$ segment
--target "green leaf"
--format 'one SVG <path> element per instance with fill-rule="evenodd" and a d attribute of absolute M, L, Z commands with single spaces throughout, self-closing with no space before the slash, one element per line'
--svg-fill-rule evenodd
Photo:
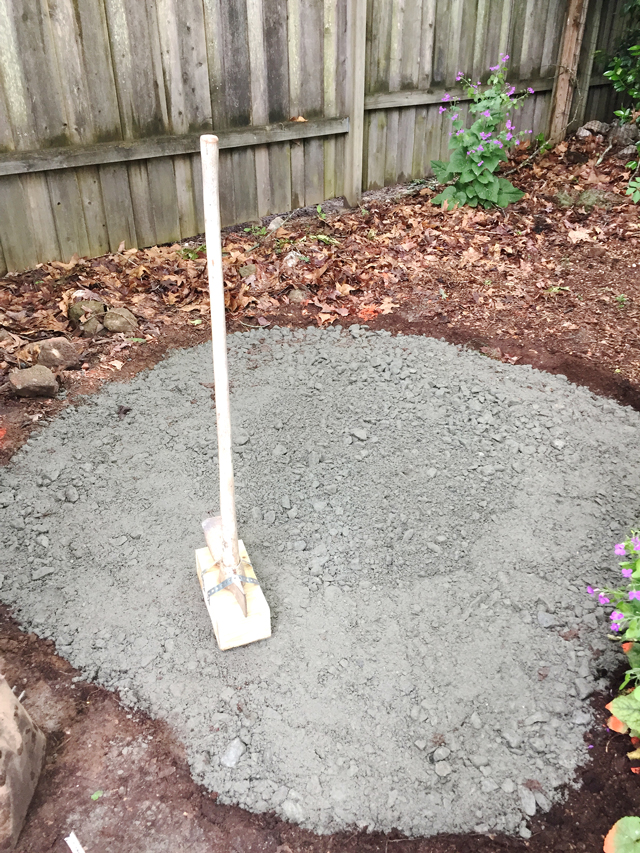
<path fill-rule="evenodd" d="M 432 160 L 431 163 L 431 167 L 437 180 L 441 183 L 448 181 L 451 175 L 449 168 L 449 164 L 442 161 Z"/>
<path fill-rule="evenodd" d="M 616 822 L 605 838 L 604 849 L 608 853 L 640 853 L 640 817 L 632 816 L 628 816 L 622 818 Z"/>
<path fill-rule="evenodd" d="M 640 729 L 640 688 L 637 688 L 633 691 L 625 695 L 619 696 L 610 703 L 610 708 L 614 716 L 623 722 L 632 729 Z"/>
<path fill-rule="evenodd" d="M 454 196 L 456 191 L 453 186 L 448 186 L 439 194 L 432 199 L 432 203 L 442 205 L 446 201 L 451 201 Z"/>
<path fill-rule="evenodd" d="M 499 195 L 497 200 L 498 206 L 505 207 L 509 204 L 518 201 L 525 194 L 505 178 L 498 178 L 499 190 Z"/>
<path fill-rule="evenodd" d="M 96 801 L 103 796 L 104 792 L 102 790 L 98 790 L 91 795 L 91 800 Z"/>

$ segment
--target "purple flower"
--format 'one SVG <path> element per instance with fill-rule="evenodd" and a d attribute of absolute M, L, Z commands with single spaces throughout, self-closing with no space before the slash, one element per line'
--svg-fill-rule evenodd
<path fill-rule="evenodd" d="M 441 114 L 447 111 L 446 108 L 447 107 L 440 106 L 439 109 L 439 113 Z"/>
<path fill-rule="evenodd" d="M 510 132 L 509 131 L 506 135 L 506 140 L 509 141 L 513 138 L 513 134 Z"/>
<path fill-rule="evenodd" d="M 449 93 L 445 93 L 441 100 L 444 102 L 450 101 L 451 100 L 451 96 Z"/>
<path fill-rule="evenodd" d="M 498 71 L 500 66 L 498 65 L 494 66 L 491 66 L 490 69 L 493 73 L 494 72 Z"/>
<path fill-rule="evenodd" d="M 640 600 L 640 590 L 630 590 L 628 596 L 629 594 L 629 600 L 631 600 L 635 599 Z"/>
<path fill-rule="evenodd" d="M 503 62 L 505 62 L 509 59 L 509 55 L 504 55 L 504 57 L 502 59 Z"/>
<path fill-rule="evenodd" d="M 602 605 L 610 603 L 610 599 L 607 597 L 602 593 L 600 593 L 598 597 L 599 603 Z"/>
<path fill-rule="evenodd" d="M 507 130 L 511 130 L 515 128 L 514 127 L 511 122 L 510 119 L 507 119 L 506 126 Z"/>
<path fill-rule="evenodd" d="M 456 77 L 456 81 L 458 81 L 458 82 L 462 80 L 464 75 L 463 74 L 462 72 L 459 72 Z"/>
<path fill-rule="evenodd" d="M 515 92 L 515 87 L 513 86 L 505 93 L 509 96 L 512 96 Z"/>
<path fill-rule="evenodd" d="M 625 554 L 625 547 L 624 543 L 617 543 L 615 546 L 614 551 L 616 555 L 620 556 L 624 556 Z"/>
<path fill-rule="evenodd" d="M 516 146 L 520 144 L 520 140 L 516 139 L 515 144 Z"/>
<path fill-rule="evenodd" d="M 633 547 L 636 551 L 640 550 L 640 537 L 634 537 L 630 539 L 631 543 Z"/>
<path fill-rule="evenodd" d="M 482 145 L 478 145 L 476 149 L 474 150 L 478 153 L 480 153 L 484 151 L 484 147 Z"/>
<path fill-rule="evenodd" d="M 497 139 L 492 141 L 500 148 L 503 148 L 503 143 L 499 140 Z"/>
<path fill-rule="evenodd" d="M 611 623 L 610 628 L 612 631 L 617 632 L 620 630 L 620 626 L 616 623 Z"/>
<path fill-rule="evenodd" d="M 611 613 L 610 618 L 612 622 L 618 622 L 623 620 L 624 618 L 624 614 L 618 611 L 615 610 Z"/>
<path fill-rule="evenodd" d="M 530 94 L 534 94 L 535 92 L 535 90 L 533 88 L 529 87 L 528 86 L 527 91 Z"/>
<path fill-rule="evenodd" d="M 483 160 L 479 161 L 478 161 L 477 165 L 479 166 L 483 165 Z"/>
<path fill-rule="evenodd" d="M 621 572 L 622 576 L 626 578 L 631 578 L 632 574 L 632 569 L 628 568 L 626 569 L 622 569 Z"/>
<path fill-rule="evenodd" d="M 491 118 L 491 114 L 489 110 L 486 110 L 482 112 L 481 115 L 487 118 Z"/>
<path fill-rule="evenodd" d="M 456 133 L 456 136 L 459 136 L 464 133 L 463 129 L 459 129 Z"/>
<path fill-rule="evenodd" d="M 490 138 L 492 134 L 490 133 L 492 132 L 480 132 L 480 136 L 482 140 L 486 140 Z"/>
<path fill-rule="evenodd" d="M 593 595 L 595 594 L 595 590 L 592 586 L 588 585 L 587 588 L 587 592 L 589 595 Z"/>
<path fill-rule="evenodd" d="M 457 119 L 458 119 L 459 115 L 460 114 L 456 113 L 451 116 L 451 120 L 454 121 Z"/>

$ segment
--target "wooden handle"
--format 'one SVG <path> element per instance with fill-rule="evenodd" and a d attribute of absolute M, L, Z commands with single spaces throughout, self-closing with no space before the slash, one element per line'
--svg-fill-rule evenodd
<path fill-rule="evenodd" d="M 218 179 L 218 164 L 219 160 L 218 139 L 215 135 L 200 136 L 207 264 L 210 300 L 215 399 L 217 426 L 220 481 L 220 509 L 222 529 L 223 564 L 229 568 L 235 568 L 239 563 L 239 556 L 231 441 L 231 432 L 223 274 L 222 263 Z"/>

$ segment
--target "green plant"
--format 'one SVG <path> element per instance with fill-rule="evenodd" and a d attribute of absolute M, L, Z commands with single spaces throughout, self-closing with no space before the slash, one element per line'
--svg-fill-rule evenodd
<path fill-rule="evenodd" d="M 569 292 L 569 288 L 564 286 L 553 285 L 544 290 L 545 294 L 552 295 L 557 295 L 563 292 Z"/>
<path fill-rule="evenodd" d="M 628 816 L 620 819 L 616 822 L 607 835 L 604 840 L 603 853 L 639 853 L 640 849 L 640 817 L 632 816 Z"/>
<path fill-rule="evenodd" d="M 316 208 L 316 211 L 319 218 L 324 221 L 327 218 L 325 213 L 324 213 L 320 204 L 318 204 Z"/>
<path fill-rule="evenodd" d="M 628 185 L 626 192 L 627 195 L 630 195 L 634 203 L 638 203 L 640 200 L 640 178 L 631 178 Z"/>
<path fill-rule="evenodd" d="M 254 225 L 249 227 L 243 228 L 244 232 L 250 233 L 255 236 L 265 236 L 267 233 L 267 227 Z"/>
<path fill-rule="evenodd" d="M 327 245 L 338 245 L 340 241 L 336 238 L 331 236 L 325 235 L 312 235 L 308 235 L 310 239 L 314 239 Z"/>
<path fill-rule="evenodd" d="M 623 651 L 628 655 L 629 667 L 621 687 L 621 691 L 632 680 L 640 683 L 640 599 L 640 538 L 639 531 L 632 530 L 630 537 L 623 542 L 615 545 L 615 555 L 625 557 L 620 563 L 621 573 L 626 582 L 624 586 L 613 588 L 594 588 L 588 585 L 587 592 L 592 596 L 597 597 L 599 604 L 603 606 L 611 604 L 614 608 L 610 615 L 610 629 L 621 639 Z M 637 727 L 640 728 L 640 716 Z"/>
<path fill-rule="evenodd" d="M 616 302 L 622 307 L 626 305 L 628 300 L 628 297 L 624 294 L 620 294 L 615 297 Z"/>
<path fill-rule="evenodd" d="M 202 244 L 192 247 L 183 247 L 178 253 L 182 258 L 190 260 L 195 260 L 199 259 L 202 255 L 206 253 L 206 244 Z"/>
<path fill-rule="evenodd" d="M 498 64 L 490 69 L 492 73 L 488 80 L 488 88 L 482 92 L 480 82 L 473 84 L 460 73 L 456 79 L 465 85 L 472 102 L 468 109 L 475 119 L 469 128 L 465 128 L 457 100 L 446 94 L 443 99 L 447 106 L 440 106 L 440 114 L 448 112 L 452 123 L 449 146 L 453 152 L 448 163 L 432 160 L 432 168 L 440 183 L 449 184 L 432 202 L 447 207 L 457 205 L 482 206 L 486 208 L 497 206 L 503 207 L 522 198 L 523 193 L 508 180 L 495 174 L 500 164 L 508 159 L 507 150 L 521 143 L 521 138 L 531 131 L 517 133 L 511 119 L 512 111 L 519 108 L 524 98 L 535 91 L 529 88 L 523 95 L 514 98 L 515 88 L 506 82 L 506 62 L 509 56 L 500 56 Z"/>

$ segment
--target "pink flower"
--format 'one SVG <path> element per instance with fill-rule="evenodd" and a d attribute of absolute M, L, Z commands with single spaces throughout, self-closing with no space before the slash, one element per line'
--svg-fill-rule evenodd
<path fill-rule="evenodd" d="M 624 543 L 617 543 L 615 546 L 614 551 L 616 555 L 620 556 L 624 556 L 625 554 L 625 547 Z"/>
<path fill-rule="evenodd" d="M 510 132 L 509 131 L 506 135 L 506 140 L 509 141 L 513 138 L 513 134 Z"/>
<path fill-rule="evenodd" d="M 460 71 L 456 77 L 456 81 L 460 82 L 463 78 L 463 73 L 461 72 Z"/>
<path fill-rule="evenodd" d="M 483 160 L 479 161 L 478 161 L 477 165 L 479 166 L 483 165 Z"/>
<path fill-rule="evenodd" d="M 602 593 L 600 593 L 598 597 L 599 603 L 602 605 L 610 603 L 610 599 L 607 597 Z"/>
<path fill-rule="evenodd" d="M 509 55 L 504 55 L 504 57 L 502 59 L 503 62 L 505 62 L 509 59 Z"/>
<path fill-rule="evenodd" d="M 622 569 L 621 572 L 622 576 L 626 578 L 631 578 L 632 574 L 632 569 L 628 568 L 626 569 Z"/>
<path fill-rule="evenodd" d="M 445 93 L 441 100 L 444 102 L 450 101 L 451 97 L 451 96 L 449 93 Z"/>
<path fill-rule="evenodd" d="M 628 596 L 629 596 L 629 600 L 634 600 L 632 599 L 640 600 L 640 590 L 630 590 Z"/>
<path fill-rule="evenodd" d="M 528 86 L 527 91 L 530 94 L 534 94 L 535 92 L 535 90 L 533 88 L 529 87 Z"/>
<path fill-rule="evenodd" d="M 640 549 L 640 537 L 634 537 L 630 539 L 631 543 L 634 549 L 634 550 L 639 551 Z"/>
<path fill-rule="evenodd" d="M 592 586 L 588 585 L 587 588 L 587 592 L 589 595 L 593 595 L 595 594 L 595 590 Z"/>
<path fill-rule="evenodd" d="M 447 107 L 440 106 L 439 109 L 439 113 L 441 114 L 447 111 L 446 108 Z"/>

